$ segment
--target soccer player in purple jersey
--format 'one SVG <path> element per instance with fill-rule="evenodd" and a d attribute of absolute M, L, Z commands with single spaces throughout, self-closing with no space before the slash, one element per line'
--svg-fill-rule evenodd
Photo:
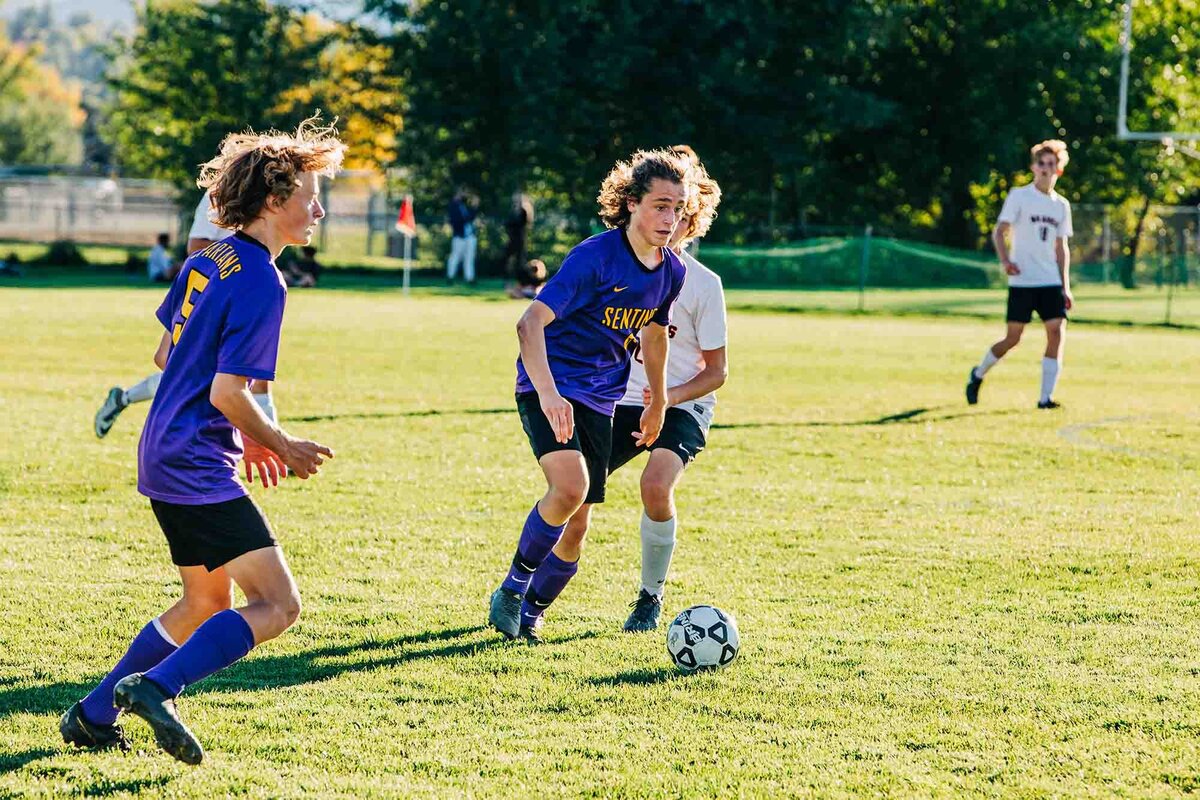
<path fill-rule="evenodd" d="M 668 151 L 639 151 L 627 162 L 619 162 L 605 179 L 598 198 L 603 222 L 611 229 L 576 246 L 517 323 L 520 354 L 517 364 L 516 402 L 522 425 L 545 476 L 549 489 L 528 514 L 507 576 L 491 597 L 489 623 L 507 637 L 538 642 L 542 614 L 577 570 L 583 540 L 559 541 L 569 521 L 584 530 L 593 505 L 604 501 L 615 402 L 622 397 L 629 376 L 631 349 L 640 342 L 650 397 L 634 435 L 640 444 L 652 444 L 662 427 L 666 408 L 665 371 L 670 310 L 683 285 L 685 266 L 667 245 L 695 188 L 689 164 Z"/>
<path fill-rule="evenodd" d="M 274 381 L 286 288 L 275 261 L 286 245 L 307 243 L 324 212 L 319 200 L 318 176 L 336 173 L 345 149 L 334 132 L 309 120 L 292 133 L 230 134 L 217 157 L 203 166 L 199 185 L 212 190 L 219 225 L 237 232 L 190 256 L 156 314 L 165 331 L 154 359 L 164 371 L 140 441 L 138 490 L 149 498 L 182 580 L 182 599 L 142 628 L 121 660 L 95 690 L 65 713 L 59 727 L 65 742 L 85 747 L 129 747 L 116 720 L 120 710 L 132 712 L 150 724 L 160 748 L 187 764 L 201 763 L 203 747 L 178 717 L 174 700 L 184 688 L 239 660 L 254 646 L 277 636 L 294 623 L 301 609 L 298 589 L 266 519 L 238 478 L 237 462 L 244 456 L 248 481 L 256 468 L 264 486 L 277 483 L 286 468 L 305 480 L 333 453 L 325 446 L 288 435 L 265 415 L 248 390 L 251 380 Z M 240 586 L 248 604 L 232 610 L 232 583 Z"/>

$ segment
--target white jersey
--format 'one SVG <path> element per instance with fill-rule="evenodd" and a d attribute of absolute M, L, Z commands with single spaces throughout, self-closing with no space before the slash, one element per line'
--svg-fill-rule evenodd
<path fill-rule="evenodd" d="M 1009 276 L 1009 285 L 1015 287 L 1062 286 L 1062 280 L 1055 253 L 1055 245 L 1059 238 L 1066 239 L 1073 236 L 1072 216 L 1069 202 L 1052 190 L 1049 194 L 1042 193 L 1033 183 L 1011 190 L 1005 200 L 998 221 L 1012 225 L 1012 238 L 1010 259 L 1020 270 L 1019 274 Z"/>
<path fill-rule="evenodd" d="M 207 190 L 202 197 L 195 211 L 193 223 L 189 233 L 189 239 L 205 239 L 213 241 L 217 241 L 228 237 L 233 231 L 217 226 L 211 219 L 210 214 L 211 206 L 210 195 Z"/>
<path fill-rule="evenodd" d="M 685 252 L 680 256 L 686 267 L 686 278 L 682 289 L 673 306 L 671 315 L 669 355 L 666 372 L 667 388 L 685 384 L 705 368 L 705 362 L 702 351 L 723 348 L 727 343 L 727 328 L 724 295 L 720 277 Z M 626 392 L 619 405 L 643 406 L 643 388 L 649 385 L 640 354 L 633 359 Z M 706 431 L 711 424 L 717 397 L 714 392 L 676 406 L 691 414 Z"/>

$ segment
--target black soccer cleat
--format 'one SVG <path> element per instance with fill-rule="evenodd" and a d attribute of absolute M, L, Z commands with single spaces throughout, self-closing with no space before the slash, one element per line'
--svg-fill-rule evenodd
<path fill-rule="evenodd" d="M 662 607 L 660 598 L 642 589 L 638 597 L 630 606 L 633 610 L 624 624 L 623 628 L 624 632 L 642 632 L 654 630 L 658 628 Z"/>
<path fill-rule="evenodd" d="M 170 697 L 156 684 L 138 672 L 118 682 L 114 690 L 114 701 L 116 706 L 145 720 L 153 730 L 157 744 L 170 755 L 186 764 L 197 765 L 203 760 L 204 752 L 198 740 L 180 719 L 177 713 L 174 699 Z"/>
<path fill-rule="evenodd" d="M 1039 409 L 1058 409 L 1063 408 L 1061 404 L 1056 402 L 1052 399 L 1045 401 L 1039 401 L 1037 407 Z"/>
<path fill-rule="evenodd" d="M 81 702 L 77 702 L 66 711 L 60 720 L 59 729 L 64 742 L 77 748 L 97 750 L 116 749 L 127 752 L 131 750 L 131 746 L 119 724 L 97 725 L 88 720 L 83 712 Z"/>
<path fill-rule="evenodd" d="M 520 631 L 520 620 L 523 595 L 517 592 L 508 590 L 502 586 L 493 592 L 490 602 L 489 623 L 509 640 L 516 638 Z"/>
<path fill-rule="evenodd" d="M 119 415 L 128 405 L 124 398 L 124 391 L 119 387 L 113 387 L 109 392 L 104 402 L 94 417 L 94 430 L 97 438 L 104 438 L 110 430 Z"/>
<path fill-rule="evenodd" d="M 526 644 L 534 646 L 544 644 L 544 640 L 541 635 L 542 619 L 540 616 L 533 625 L 521 624 L 516 639 Z"/>
<path fill-rule="evenodd" d="M 974 366 L 969 373 L 969 379 L 966 388 L 966 398 L 969 405 L 974 405 L 978 403 L 979 392 L 983 379 L 976 376 Z"/>

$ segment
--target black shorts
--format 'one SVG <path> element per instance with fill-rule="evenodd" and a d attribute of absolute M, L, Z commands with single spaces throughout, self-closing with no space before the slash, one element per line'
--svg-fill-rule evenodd
<path fill-rule="evenodd" d="M 152 499 L 151 506 L 169 545 L 173 563 L 178 566 L 203 566 L 211 572 L 245 553 L 264 548 L 277 546 L 277 542 L 263 513 L 248 495 L 231 500 L 213 504 L 191 505 L 175 504 Z"/>
<path fill-rule="evenodd" d="M 1010 322 L 1029 323 L 1035 310 L 1043 322 L 1061 318 L 1067 318 L 1067 311 L 1062 286 L 1020 287 L 1009 287 L 1006 320 Z"/>
<path fill-rule="evenodd" d="M 663 427 L 658 438 L 650 446 L 650 450 L 669 449 L 681 458 L 686 467 L 706 446 L 706 435 L 704 430 L 693 416 L 683 409 L 671 407 L 667 409 Z M 644 408 L 618 404 L 613 421 L 613 442 L 608 468 L 610 474 L 647 449 L 636 444 L 632 434 L 640 429 L 640 419 Z"/>
<path fill-rule="evenodd" d="M 548 453 L 571 450 L 583 454 L 590 484 L 584 503 L 593 504 L 604 503 L 609 454 L 612 441 L 612 418 L 568 398 L 574 413 L 574 434 L 566 444 L 556 441 L 552 427 L 541 408 L 539 397 L 535 391 L 516 394 L 516 402 L 522 425 L 535 455 L 539 460 Z"/>

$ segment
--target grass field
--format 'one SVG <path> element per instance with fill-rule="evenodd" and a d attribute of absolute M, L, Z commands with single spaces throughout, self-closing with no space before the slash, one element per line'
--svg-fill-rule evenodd
<path fill-rule="evenodd" d="M 0 797 L 563 796 L 644 797 L 781 796 L 1177 796 L 1200 791 L 1200 534 L 1197 527 L 1200 335 L 1193 331 L 1077 325 L 1069 333 L 1059 412 L 1035 412 L 1040 333 L 991 373 L 976 409 L 960 397 L 967 370 L 1000 331 L 996 320 L 778 313 L 747 294 L 733 293 L 731 325 L 731 373 L 709 446 L 680 487 L 680 541 L 666 611 L 712 601 L 739 617 L 742 658 L 725 672 L 684 677 L 669 667 L 661 634 L 633 637 L 618 631 L 637 586 L 637 462 L 615 477 L 576 579 L 549 613 L 545 648 L 506 645 L 482 627 L 487 595 L 504 573 L 523 516 L 543 485 L 511 406 L 517 304 L 426 292 L 407 300 L 391 289 L 293 292 L 286 321 L 276 397 L 285 426 L 335 447 L 338 456 L 316 480 L 255 492 L 285 545 L 306 602 L 296 628 L 184 694 L 180 709 L 209 749 L 204 766 L 189 769 L 160 754 L 140 721 L 127 722 L 138 753 L 68 753 L 57 738 L 57 716 L 104 674 L 142 624 L 172 602 L 176 588 L 164 541 L 135 485 L 135 446 L 145 408 L 129 409 L 106 441 L 94 440 L 90 418 L 109 386 L 142 378 L 159 335 L 151 316 L 161 292 L 120 284 L 70 288 L 27 278 L 0 286 Z"/>

